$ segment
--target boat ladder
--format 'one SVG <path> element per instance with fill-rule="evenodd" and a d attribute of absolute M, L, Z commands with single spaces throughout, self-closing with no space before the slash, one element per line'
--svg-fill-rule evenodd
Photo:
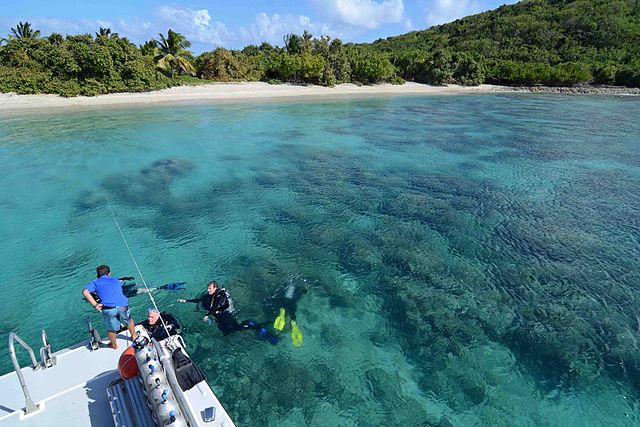
<path fill-rule="evenodd" d="M 34 352 L 31 347 L 26 344 L 15 332 L 11 332 L 9 336 L 9 349 L 12 361 L 26 401 L 25 409 L 25 413 L 28 414 L 39 410 L 39 405 L 35 404 L 31 398 L 18 361 L 15 350 L 14 341 L 16 341 L 24 348 L 28 351 L 32 362 L 31 368 L 34 370 L 51 368 L 56 365 L 56 358 L 51 351 L 51 346 L 47 338 L 45 330 L 42 330 L 43 347 L 40 348 L 40 352 L 41 362 L 37 362 L 35 356 Z"/>

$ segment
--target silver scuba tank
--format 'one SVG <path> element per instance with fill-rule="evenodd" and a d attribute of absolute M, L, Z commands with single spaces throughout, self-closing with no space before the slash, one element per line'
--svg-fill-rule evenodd
<path fill-rule="evenodd" d="M 164 426 L 177 427 L 187 427 L 187 424 L 185 420 L 182 416 L 178 414 L 173 416 L 166 420 Z"/>
<path fill-rule="evenodd" d="M 158 425 L 163 426 L 169 420 L 170 420 L 178 414 L 177 406 L 174 399 L 166 399 L 161 402 L 154 408 L 152 412 L 155 419 Z"/>
<path fill-rule="evenodd" d="M 159 364 L 153 365 L 155 364 L 150 364 L 150 371 L 145 380 L 145 387 L 147 391 L 151 391 L 154 388 L 163 385 L 167 385 L 167 381 L 165 376 Z"/>
<path fill-rule="evenodd" d="M 151 346 L 147 346 L 139 350 L 135 351 L 135 355 L 136 359 L 137 360 L 139 365 L 155 358 L 156 358 L 155 352 Z"/>
<path fill-rule="evenodd" d="M 149 344 L 147 337 L 139 336 L 133 344 L 135 357 L 138 364 L 139 371 L 141 379 L 145 380 L 144 379 L 149 373 L 151 369 L 149 365 L 153 364 L 153 365 L 157 364 L 157 357 L 154 350 L 153 346 Z"/>
<path fill-rule="evenodd" d="M 173 398 L 173 393 L 170 387 L 163 385 L 159 385 L 151 390 L 149 394 L 149 401 L 152 407 L 152 408 L 163 402 L 165 400 L 169 400 Z"/>
<path fill-rule="evenodd" d="M 160 364 L 158 362 L 156 358 L 150 360 L 139 366 L 140 377 L 143 383 L 146 384 L 146 379 L 150 374 L 161 370 Z"/>

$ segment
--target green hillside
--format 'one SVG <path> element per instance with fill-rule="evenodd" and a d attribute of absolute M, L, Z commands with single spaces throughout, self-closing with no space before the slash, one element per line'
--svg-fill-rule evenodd
<path fill-rule="evenodd" d="M 401 83 L 405 80 L 433 84 L 456 83 L 466 85 L 493 83 L 513 85 L 569 85 L 587 83 L 640 87 L 640 0 L 529 0 L 432 28 L 365 44 L 347 44 L 327 36 L 315 37 L 306 31 L 302 35 L 286 34 L 281 47 L 264 43 L 239 50 L 216 49 L 196 57 L 188 50 L 190 43 L 184 36 L 171 30 L 139 46 L 107 28 L 101 28 L 95 34 L 63 35 L 55 33 L 43 38 L 29 23 L 19 23 L 6 38 L 0 39 L 0 92 L 35 93 L 56 93 L 67 96 L 153 90 L 182 84 L 212 81 L 251 81 L 288 82 L 329 86 L 342 83 L 371 84 L 382 82 Z"/>
<path fill-rule="evenodd" d="M 591 81 L 595 83 L 640 86 L 640 0 L 530 0 L 464 18 L 451 23 L 374 42 L 369 48 L 388 53 L 400 76 L 407 80 L 427 82 L 445 82 L 452 81 L 476 83 L 482 82 L 516 84 L 523 83 L 566 84 Z"/>

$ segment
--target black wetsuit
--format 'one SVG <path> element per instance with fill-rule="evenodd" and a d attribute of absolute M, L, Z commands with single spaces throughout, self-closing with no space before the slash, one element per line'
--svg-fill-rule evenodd
<path fill-rule="evenodd" d="M 140 325 L 143 326 L 148 333 L 150 338 L 154 338 L 158 341 L 162 340 L 168 337 L 167 332 L 163 326 L 159 318 L 156 323 L 150 324 L 148 320 L 141 322 Z M 171 335 L 175 335 L 180 333 L 180 326 L 176 318 L 170 313 L 162 312 L 160 315 L 165 324 L 170 336 Z"/>
<path fill-rule="evenodd" d="M 287 314 L 292 320 L 296 320 L 297 302 L 307 293 L 307 289 L 305 286 L 288 284 L 277 289 L 274 295 L 264 300 L 264 307 L 269 316 L 277 316 L 280 308 L 285 308 Z"/>
<path fill-rule="evenodd" d="M 215 318 L 218 329 L 226 336 L 234 332 L 242 330 L 255 330 L 257 335 L 260 339 L 264 339 L 274 345 L 278 343 L 279 338 L 269 333 L 264 325 L 249 320 L 239 323 L 236 317 L 234 306 L 230 296 L 225 288 L 220 288 L 212 295 L 207 293 L 200 297 L 186 300 L 188 302 L 194 302 L 199 304 L 207 311 L 207 315 Z"/>
<path fill-rule="evenodd" d="M 246 326 L 240 325 L 235 316 L 235 310 L 230 296 L 225 288 L 218 288 L 214 294 L 207 293 L 200 297 L 186 300 L 188 302 L 192 302 L 200 304 L 207 312 L 207 316 L 213 316 L 216 320 L 217 327 L 225 336 L 240 329 L 246 329 Z"/>

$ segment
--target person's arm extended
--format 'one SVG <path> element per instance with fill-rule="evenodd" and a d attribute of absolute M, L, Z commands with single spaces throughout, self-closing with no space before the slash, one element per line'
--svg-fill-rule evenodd
<path fill-rule="evenodd" d="M 189 302 L 193 303 L 197 303 L 201 302 L 201 301 L 203 297 L 196 297 L 198 298 L 188 299 L 177 299 L 177 302 L 184 303 Z"/>
<path fill-rule="evenodd" d="M 91 293 L 87 288 L 83 289 L 82 293 L 85 299 L 95 308 L 99 311 L 102 311 L 102 306 L 104 306 L 100 303 L 97 303 L 91 294 Z"/>

